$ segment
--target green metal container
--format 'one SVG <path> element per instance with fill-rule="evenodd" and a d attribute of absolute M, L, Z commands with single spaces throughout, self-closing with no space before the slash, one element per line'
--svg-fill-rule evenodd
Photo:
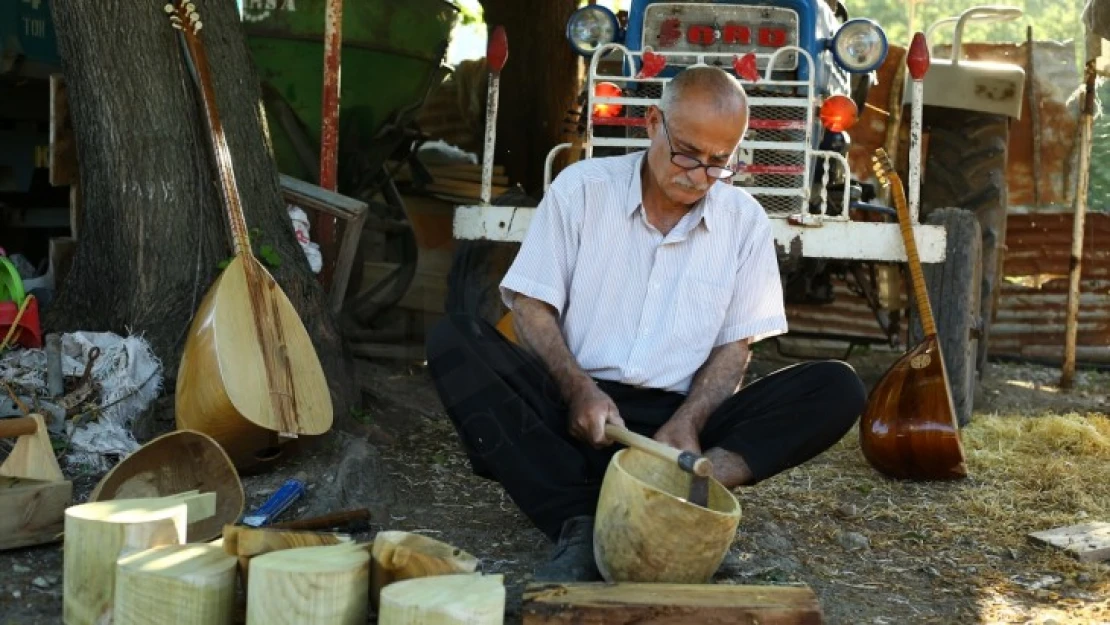
<path fill-rule="evenodd" d="M 340 97 L 341 144 L 356 135 L 361 143 L 369 144 L 388 121 L 420 107 L 433 81 L 441 77 L 441 64 L 460 9 L 447 0 L 345 0 L 343 12 Z M 269 128 L 279 170 L 291 176 L 314 181 L 307 161 L 319 156 L 326 0 L 244 0 L 241 10 L 244 30 L 263 88 Z"/>

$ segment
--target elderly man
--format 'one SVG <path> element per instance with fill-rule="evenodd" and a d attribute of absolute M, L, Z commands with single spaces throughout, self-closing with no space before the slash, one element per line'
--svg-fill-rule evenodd
<path fill-rule="evenodd" d="M 742 388 L 752 343 L 787 331 L 779 273 L 769 219 L 751 195 L 727 182 L 748 120 L 747 98 L 739 82 L 719 68 L 699 66 L 684 70 L 668 83 L 659 106 L 647 110 L 648 150 L 631 155 L 588 159 L 568 167 L 556 178 L 536 211 L 517 256 L 500 286 L 504 303 L 512 309 L 518 345 L 509 342 L 492 325 L 468 315 L 451 315 L 432 331 L 427 344 L 430 374 L 477 474 L 498 480 L 526 516 L 557 544 L 550 560 L 535 572 L 540 581 L 586 581 L 599 579 L 592 550 L 592 524 L 604 472 L 616 447 L 605 435 L 605 424 L 613 423 L 682 449 L 705 454 L 713 463 L 716 479 L 728 488 L 751 485 L 811 459 L 841 439 L 864 409 L 865 388 L 851 367 L 839 361 L 809 362 L 787 367 Z"/>

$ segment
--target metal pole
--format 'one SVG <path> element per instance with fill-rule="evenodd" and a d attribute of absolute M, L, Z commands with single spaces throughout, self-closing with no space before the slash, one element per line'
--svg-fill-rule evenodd
<path fill-rule="evenodd" d="M 491 200 L 491 187 L 494 158 L 500 73 L 507 59 L 508 53 L 507 38 L 503 26 L 497 26 L 490 34 L 487 49 L 487 65 L 490 73 L 487 100 L 486 122 L 481 185 L 481 205 L 489 205 Z"/>
<path fill-rule="evenodd" d="M 912 103 L 910 129 L 909 180 L 908 198 L 911 224 L 916 224 L 919 216 L 922 148 L 921 144 L 923 131 L 923 81 L 930 64 L 928 47 L 923 32 L 916 32 L 913 38 L 905 60 L 912 79 Z"/>
<path fill-rule="evenodd" d="M 1064 354 L 1060 387 L 1064 389 L 1071 389 L 1075 373 L 1076 346 L 1080 291 L 1085 218 L 1089 183 L 1090 156 L 1093 130 L 1096 63 L 1101 45 L 1100 39 L 1088 31 L 1087 36 L 1085 74 L 1085 89 L 1081 114 L 1079 145 L 1079 166 L 1074 207 L 1073 236 L 1069 273 L 1069 283 Z"/>
<path fill-rule="evenodd" d="M 337 191 L 338 164 L 338 145 L 342 33 L 343 0 L 327 0 L 325 18 L 324 56 L 323 71 L 321 146 L 320 151 L 320 186 L 332 191 Z M 317 213 L 317 234 L 323 258 L 323 265 L 320 276 L 324 285 L 330 285 L 335 260 L 336 218 L 322 211 Z"/>

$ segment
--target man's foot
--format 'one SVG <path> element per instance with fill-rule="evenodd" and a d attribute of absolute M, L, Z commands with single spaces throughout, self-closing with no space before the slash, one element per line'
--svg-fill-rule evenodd
<path fill-rule="evenodd" d="M 548 561 L 538 567 L 534 574 L 534 580 L 544 582 L 578 582 L 601 581 L 602 577 L 596 566 L 593 547 L 593 532 L 594 516 L 579 516 L 564 521 L 558 541 Z"/>

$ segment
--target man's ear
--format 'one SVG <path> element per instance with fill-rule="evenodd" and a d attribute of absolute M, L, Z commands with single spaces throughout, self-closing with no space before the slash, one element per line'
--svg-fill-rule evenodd
<path fill-rule="evenodd" d="M 655 104 L 648 107 L 645 113 L 646 130 L 649 138 L 650 139 L 654 140 L 656 136 L 661 130 L 662 115 L 660 110 Z"/>

